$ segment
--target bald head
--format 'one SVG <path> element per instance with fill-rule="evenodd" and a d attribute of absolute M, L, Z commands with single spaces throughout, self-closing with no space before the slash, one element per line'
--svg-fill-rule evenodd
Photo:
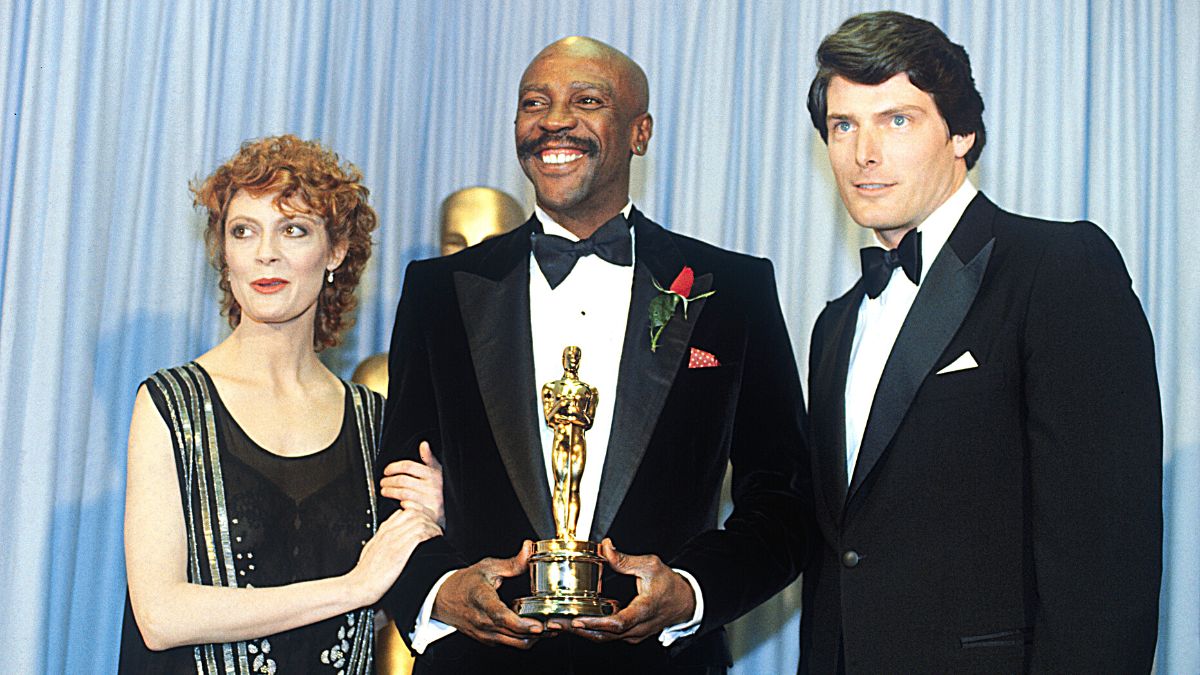
<path fill-rule="evenodd" d="M 514 229 L 526 220 L 526 212 L 516 200 L 505 192 L 489 187 L 470 187 L 453 192 L 442 202 L 440 219 L 442 255 L 448 255 Z"/>
<path fill-rule="evenodd" d="M 552 57 L 563 57 L 595 60 L 605 62 L 612 68 L 617 77 L 615 94 L 623 99 L 624 106 L 631 116 L 636 116 L 647 112 L 649 105 L 649 91 L 647 78 L 641 67 L 627 55 L 604 42 L 585 36 L 569 36 L 553 42 L 538 53 L 525 71 L 526 76 L 540 60 Z M 526 79 L 523 75 L 522 82 Z"/>

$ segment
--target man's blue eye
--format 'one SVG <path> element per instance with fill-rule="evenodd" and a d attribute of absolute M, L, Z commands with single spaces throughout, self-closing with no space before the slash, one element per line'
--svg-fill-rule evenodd
<path fill-rule="evenodd" d="M 892 119 L 893 126 L 899 127 L 907 125 L 907 118 L 901 115 L 895 115 Z"/>

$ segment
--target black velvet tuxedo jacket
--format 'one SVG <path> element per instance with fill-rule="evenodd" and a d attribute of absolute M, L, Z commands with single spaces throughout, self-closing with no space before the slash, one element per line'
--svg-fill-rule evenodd
<path fill-rule="evenodd" d="M 831 673 L 837 670 L 839 643 L 844 645 L 844 672 L 1055 673 L 1149 672 L 1155 648 L 1161 566 L 1161 414 L 1151 334 L 1118 250 L 1094 224 L 1038 221 L 1003 212 L 981 194 L 972 201 L 924 279 L 882 374 L 852 477 L 846 475 L 844 391 L 851 344 L 863 293 L 861 283 L 826 307 L 813 329 L 810 358 L 810 413 L 817 516 L 825 543 L 804 575 L 801 672 Z M 936 374 L 968 350 L 979 367 Z"/>
<path fill-rule="evenodd" d="M 638 645 L 594 645 L 568 634 L 542 641 L 529 651 L 483 646 L 458 633 L 431 644 L 417 666 L 428 672 L 549 672 L 569 661 L 577 671 L 655 672 L 690 664 L 721 667 L 730 661 L 722 626 L 762 602 L 798 575 L 807 554 L 803 483 L 808 472 L 801 387 L 769 262 L 726 251 L 664 230 L 634 210 L 628 218 L 636 236 L 634 281 L 616 392 L 601 392 L 601 405 L 614 405 L 614 418 L 590 539 L 612 538 L 618 550 L 631 554 L 655 553 L 670 565 L 693 573 L 702 589 L 705 606 L 700 632 L 669 650 L 652 638 Z M 390 384 L 379 466 L 399 458 L 418 458 L 417 443 L 427 439 L 444 467 L 446 535 L 420 545 L 385 601 L 403 635 L 408 633 L 429 590 L 444 573 L 489 557 L 515 556 L 522 542 L 554 537 L 551 500 L 539 433 L 544 421 L 538 403 L 530 335 L 529 278 L 532 219 L 521 228 L 450 257 L 414 262 L 407 270 L 390 352 Z M 712 297 L 691 303 L 686 320 L 678 310 L 663 332 L 656 352 L 650 352 L 648 304 L 656 294 L 652 278 L 667 288 L 686 263 L 696 271 L 693 295 L 716 289 Z M 626 605 L 636 592 L 634 579 L 606 570 L 602 593 Z M 732 459 L 734 510 L 722 531 L 716 529 L 721 483 Z M 505 602 L 530 593 L 528 576 L 507 580 L 498 592 Z M 691 346 L 714 354 L 721 363 L 717 368 L 688 368 Z"/>

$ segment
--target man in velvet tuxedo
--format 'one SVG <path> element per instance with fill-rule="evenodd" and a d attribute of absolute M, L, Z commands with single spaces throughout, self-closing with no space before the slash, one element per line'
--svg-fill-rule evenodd
<path fill-rule="evenodd" d="M 419 444 L 427 441 L 443 466 L 446 534 L 419 547 L 385 603 L 417 654 L 417 672 L 608 672 L 723 673 L 730 660 L 722 626 L 762 602 L 798 575 L 809 540 L 803 480 L 808 474 L 802 394 L 770 264 L 666 231 L 633 208 L 628 196 L 630 158 L 646 153 L 652 130 L 646 78 L 634 61 L 607 45 L 585 38 L 566 38 L 542 50 L 522 76 L 515 127 L 518 157 L 537 194 L 535 214 L 523 227 L 446 258 L 415 262 L 407 270 L 390 353 L 390 389 L 379 466 L 398 458 L 417 459 Z M 601 543 L 606 566 L 602 592 L 623 607 L 611 617 L 539 622 L 512 613 L 511 600 L 529 594 L 530 541 L 554 537 L 549 458 L 551 433 L 541 416 L 540 385 L 561 377 L 564 346 L 582 347 L 580 378 L 599 389 L 599 408 L 587 439 L 587 458 L 581 482 L 580 534 Z M 677 281 L 674 287 L 692 300 L 684 317 L 681 302 L 651 348 L 650 301 Z M 732 463 L 734 511 L 720 531 L 716 529 L 720 485 L 728 463 Z"/>
<path fill-rule="evenodd" d="M 853 220 L 872 230 L 883 248 L 863 251 L 864 277 L 847 294 L 829 303 L 816 322 L 811 341 L 809 395 L 816 512 L 824 543 L 805 573 L 800 672 L 1040 672 L 1057 673 L 1148 672 L 1154 655 L 1161 565 L 1161 416 L 1151 334 L 1120 255 L 1108 237 L 1093 224 L 1038 221 L 1003 211 L 972 186 L 966 175 L 984 147 L 983 102 L 974 85 L 967 53 L 928 22 L 892 11 L 854 16 L 822 42 L 808 103 L 814 124 L 825 139 L 838 189 Z"/>

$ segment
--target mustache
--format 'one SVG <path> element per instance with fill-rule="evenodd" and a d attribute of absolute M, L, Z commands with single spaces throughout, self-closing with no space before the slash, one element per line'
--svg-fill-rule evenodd
<path fill-rule="evenodd" d="M 599 150 L 597 143 L 590 139 L 576 137 L 565 133 L 553 133 L 543 135 L 537 138 L 527 140 L 518 144 L 517 151 L 519 159 L 526 159 L 546 149 L 551 143 L 568 144 L 584 150 L 587 155 L 597 155 Z"/>

